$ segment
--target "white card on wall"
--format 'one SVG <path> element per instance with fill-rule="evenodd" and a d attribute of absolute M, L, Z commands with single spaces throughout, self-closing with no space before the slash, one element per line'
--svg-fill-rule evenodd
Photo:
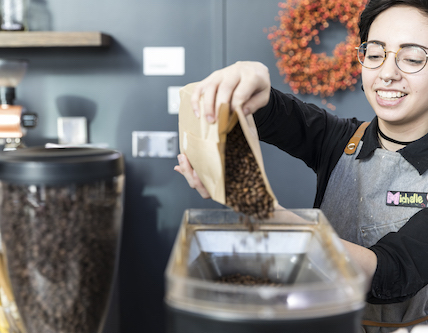
<path fill-rule="evenodd" d="M 185 74 L 185 47 L 143 47 L 143 71 L 144 75 L 151 76 L 181 76 Z"/>
<path fill-rule="evenodd" d="M 171 114 L 179 114 L 180 98 L 179 90 L 183 87 L 181 86 L 169 86 L 167 92 L 168 90 L 168 113 Z"/>

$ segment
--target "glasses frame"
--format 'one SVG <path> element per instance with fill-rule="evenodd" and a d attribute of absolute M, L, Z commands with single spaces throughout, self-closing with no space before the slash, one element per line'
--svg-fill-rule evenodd
<path fill-rule="evenodd" d="M 428 54 L 426 50 L 423 47 L 415 45 L 415 47 L 419 47 L 421 49 L 425 52 L 425 62 L 423 66 L 418 70 L 414 72 L 409 72 L 402 70 L 398 64 L 398 60 L 397 56 L 400 51 L 405 47 L 410 47 L 408 46 L 404 46 L 399 48 L 397 52 L 391 51 L 386 51 L 385 47 L 381 44 L 374 42 L 370 42 L 371 44 L 375 44 L 381 46 L 383 49 L 385 54 L 382 62 L 379 66 L 375 67 L 374 68 L 365 66 L 361 61 L 359 57 L 359 51 L 362 46 L 362 45 L 370 43 L 366 41 L 362 43 L 357 47 L 354 48 L 357 50 L 357 59 L 362 66 L 369 69 L 376 69 L 381 67 L 384 63 L 386 59 L 387 55 L 387 53 L 391 53 L 395 54 L 395 63 L 398 69 L 404 73 L 409 74 L 414 74 L 419 72 L 423 69 L 424 69 L 428 61 Z"/>

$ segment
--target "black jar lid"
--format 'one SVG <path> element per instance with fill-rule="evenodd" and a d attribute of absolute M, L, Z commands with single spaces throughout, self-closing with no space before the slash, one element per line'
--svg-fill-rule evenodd
<path fill-rule="evenodd" d="M 0 181 L 22 184 L 48 184 L 52 185 L 57 184 L 82 183 L 109 179 L 124 173 L 124 163 L 122 154 L 114 150 L 95 148 L 57 148 L 31 147 L 9 151 L 0 152 Z"/>

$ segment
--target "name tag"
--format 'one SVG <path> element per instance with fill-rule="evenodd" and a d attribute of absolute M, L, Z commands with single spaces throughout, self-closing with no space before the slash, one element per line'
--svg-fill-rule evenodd
<path fill-rule="evenodd" d="M 415 192 L 393 191 L 387 191 L 386 205 L 391 206 L 395 206 L 414 207 L 423 208 L 427 207 L 428 201 L 428 193 L 420 192 Z"/>

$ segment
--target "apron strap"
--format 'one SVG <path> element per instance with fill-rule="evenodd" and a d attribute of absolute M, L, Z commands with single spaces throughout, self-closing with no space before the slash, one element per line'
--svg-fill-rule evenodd
<path fill-rule="evenodd" d="M 370 123 L 371 122 L 363 122 L 358 128 L 346 146 L 344 151 L 347 155 L 351 155 L 355 153 L 357 147 L 367 127 Z"/>
<path fill-rule="evenodd" d="M 369 320 L 362 320 L 362 325 L 365 326 L 385 327 L 406 327 L 416 325 L 423 322 L 428 320 L 428 316 L 426 316 L 414 320 L 409 322 L 395 323 L 378 322 Z"/>

